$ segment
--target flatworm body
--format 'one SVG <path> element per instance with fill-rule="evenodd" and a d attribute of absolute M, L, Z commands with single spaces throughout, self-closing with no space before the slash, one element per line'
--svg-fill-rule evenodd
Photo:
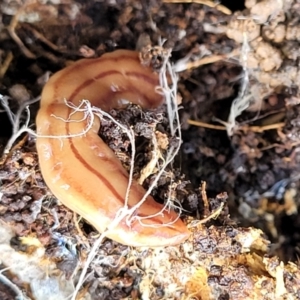
<path fill-rule="evenodd" d="M 65 100 L 79 106 L 82 100 L 86 99 L 93 105 L 107 111 L 128 102 L 138 104 L 145 108 L 157 107 L 163 101 L 162 96 L 155 92 L 155 87 L 159 85 L 157 74 L 153 73 L 151 69 L 140 64 L 137 51 L 118 50 L 95 59 L 83 59 L 60 71 L 51 77 L 42 92 L 41 105 L 36 121 L 38 135 L 43 136 L 37 138 L 37 148 L 40 166 L 45 182 L 56 197 L 65 205 L 83 217 L 100 232 L 104 232 L 114 219 L 117 213 L 123 206 L 129 179 L 128 174 L 112 151 L 98 135 L 100 120 L 96 116 L 90 130 L 84 134 L 80 134 L 87 129 L 89 120 L 81 110 L 76 112 L 65 104 Z M 144 218 L 139 222 L 136 218 L 129 225 L 124 218 L 106 236 L 123 244 L 134 246 L 161 246 L 179 244 L 189 236 L 189 231 L 174 211 L 164 211 L 159 214 L 163 207 L 150 196 L 135 212 L 135 216 L 146 217 L 152 215 L 154 217 Z M 128 204 L 129 209 L 139 202 L 146 192 L 138 183 L 134 181 L 131 187 Z M 70 136 L 65 138 L 53 138 L 49 136 Z M 66 122 L 71 115 L 71 122 Z"/>

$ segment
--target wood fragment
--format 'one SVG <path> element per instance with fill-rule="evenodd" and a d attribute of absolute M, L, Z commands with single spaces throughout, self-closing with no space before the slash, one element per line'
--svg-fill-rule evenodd
<path fill-rule="evenodd" d="M 251 131 L 259 133 L 270 130 L 279 129 L 283 127 L 284 127 L 285 123 L 284 122 L 280 122 L 278 123 L 262 126 L 252 126 L 244 125 L 239 127 L 240 130 L 251 130 Z M 226 130 L 226 126 L 216 125 L 200 121 L 196 121 L 194 120 L 188 119 L 188 124 L 197 126 L 210 129 L 219 130 Z"/>
<path fill-rule="evenodd" d="M 225 6 L 218 3 L 213 2 L 215 1 L 203 0 L 163 0 L 164 3 L 195 3 L 205 5 L 209 7 L 214 8 L 218 10 L 227 15 L 231 15 L 232 14 L 231 10 L 230 10 L 226 7 Z"/>
<path fill-rule="evenodd" d="M 7 27 L 8 33 L 9 33 L 11 37 L 19 47 L 20 49 L 26 57 L 32 59 L 36 59 L 36 55 L 29 50 L 22 41 L 16 33 L 15 30 L 19 22 L 18 19 L 20 15 L 24 8 L 25 7 L 23 7 L 19 9 L 19 10 L 14 16 L 11 21 L 9 26 Z"/>
<path fill-rule="evenodd" d="M 2 79 L 6 73 L 13 59 L 13 55 L 11 51 L 9 51 L 6 56 L 4 61 L 0 68 L 0 79 Z"/>

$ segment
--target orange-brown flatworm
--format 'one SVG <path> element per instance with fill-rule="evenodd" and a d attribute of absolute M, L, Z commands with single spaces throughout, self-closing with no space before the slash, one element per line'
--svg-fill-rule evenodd
<path fill-rule="evenodd" d="M 129 180 L 128 174 L 112 151 L 98 135 L 100 121 L 98 117 L 93 118 L 93 122 L 88 131 L 89 121 L 84 111 L 73 110 L 65 104 L 65 100 L 77 107 L 81 104 L 83 99 L 87 99 L 91 105 L 106 111 L 122 104 L 124 100 L 140 105 L 144 108 L 151 108 L 160 105 L 163 100 L 162 96 L 155 92 L 155 88 L 159 85 L 158 75 L 152 71 L 150 67 L 141 65 L 137 52 L 124 50 L 118 50 L 95 59 L 86 59 L 80 60 L 52 76 L 44 88 L 42 93 L 41 104 L 36 121 L 38 137 L 37 142 L 37 148 L 40 166 L 45 182 L 56 197 L 65 205 L 83 217 L 100 232 L 104 232 L 114 219 L 118 211 L 123 207 Z M 148 217 L 139 222 L 136 217 L 129 225 L 124 218 L 117 225 L 107 232 L 108 237 L 121 243 L 134 246 L 161 246 L 178 244 L 186 239 L 189 235 L 189 231 L 175 212 L 163 210 L 163 206 L 156 201 L 149 195 L 146 200 L 135 212 L 135 216 Z M 128 208 L 132 207 L 140 201 L 145 193 L 144 188 L 134 181 L 131 186 L 128 201 Z M 72 112 L 72 121 L 67 121 Z"/>

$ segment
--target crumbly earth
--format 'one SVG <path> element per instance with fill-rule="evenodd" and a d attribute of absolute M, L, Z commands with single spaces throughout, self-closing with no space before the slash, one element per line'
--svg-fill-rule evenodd
<path fill-rule="evenodd" d="M 102 243 L 88 269 L 87 276 L 76 299 L 300 299 L 300 273 L 298 263 L 300 237 L 299 198 L 299 147 L 300 83 L 299 52 L 300 40 L 299 19 L 300 3 L 296 0 L 246 0 L 243 7 L 230 7 L 230 0 L 215 7 L 211 1 L 139 1 L 129 0 L 119 1 L 43 0 L 21 1 L 3 0 L 0 4 L 0 98 L 2 105 L 0 113 L 0 153 L 13 133 L 12 125 L 4 108 L 7 97 L 10 110 L 18 116 L 18 108 L 30 103 L 30 127 L 34 130 L 34 120 L 39 103 L 31 100 L 39 96 L 50 74 L 83 57 L 96 57 L 115 49 L 141 49 L 149 44 L 157 45 L 161 39 L 166 39 L 163 48 L 172 49 L 172 61 L 179 72 L 178 90 L 183 143 L 179 155 L 159 180 L 152 193 L 157 201 L 164 202 L 168 196 L 183 208 L 182 217 L 192 232 L 191 238 L 180 246 L 153 249 L 126 247 L 108 239 Z M 66 299 L 72 292 L 98 234 L 92 227 L 58 201 L 44 183 L 39 169 L 34 137 L 22 134 L 8 154 L 2 156 L 0 167 L 0 299 L 14 299 L 22 294 L 25 299 Z M 138 106 L 130 106 L 125 110 L 109 112 L 121 123 L 132 127 L 136 135 L 136 156 L 134 176 L 138 180 L 150 160 L 153 149 L 152 135 L 154 130 L 163 159 L 169 145 L 175 144 L 169 133 L 169 125 L 165 106 L 144 113 Z M 130 165 L 131 146 L 125 134 L 112 122 L 104 120 L 99 134 L 114 151 L 127 169 Z M 153 168 L 142 181 L 146 189 L 154 179 L 157 169 Z M 21 126 L 26 123 L 26 111 L 20 115 Z"/>

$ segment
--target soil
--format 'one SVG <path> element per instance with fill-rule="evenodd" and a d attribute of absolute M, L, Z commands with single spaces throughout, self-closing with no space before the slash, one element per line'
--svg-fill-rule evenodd
<path fill-rule="evenodd" d="M 299 1 L 248 0 L 235 6 L 229 1 L 222 1 L 222 5 L 214 6 L 211 1 L 162 1 L 154 0 L 94 1 L 90 0 L 20 1 L 5 0 L 0 3 L 0 105 L 0 151 L 3 152 L 10 137 L 28 121 L 30 128 L 34 130 L 39 97 L 49 75 L 84 57 L 92 58 L 117 49 L 142 50 L 145 45 L 158 45 L 160 40 L 165 39 L 163 47 L 172 50 L 171 60 L 178 72 L 178 97 L 182 100 L 179 109 L 182 128 L 182 146 L 179 154 L 161 178 L 152 193 L 156 200 L 163 203 L 171 190 L 173 200 L 184 208 L 181 215 L 193 233 L 191 239 L 179 246 L 160 249 L 126 247 L 106 238 L 100 246 L 94 259 L 88 269 L 87 277 L 76 299 L 300 299 L 300 272 L 298 262 L 300 247 L 299 189 L 300 155 L 300 93 L 298 89 L 300 82 L 300 58 Z M 1 269 L 9 268 L 10 272 L 0 273 L 0 299 L 14 299 L 19 292 L 26 299 L 66 299 L 72 290 L 71 281 L 75 285 L 98 234 L 93 227 L 59 202 L 45 185 L 39 168 L 34 135 L 22 134 L 2 158 L 0 168 L 0 224 L 10 236 L 0 241 L 6 252 L 0 252 Z M 127 109 L 110 111 L 111 115 L 122 124 L 133 126 L 136 136 L 136 156 L 134 177 L 138 178 L 141 170 L 150 160 L 152 148 L 150 126 L 155 119 L 157 135 L 167 145 L 174 143 L 169 133 L 169 123 L 165 105 L 149 112 L 131 104 Z M 31 259 L 39 257 L 39 265 L 51 266 L 49 289 L 42 294 L 38 292 L 38 281 L 21 273 L 13 262 L 8 262 L 1 253 L 17 253 Z M 131 147 L 127 138 L 112 122 L 104 121 L 99 134 L 115 152 L 127 170 L 130 166 Z M 147 189 L 157 174 L 148 175 L 143 184 Z M 19 118 L 19 128 L 14 128 L 9 120 Z M 30 112 L 28 120 L 25 108 L 28 104 Z"/>

